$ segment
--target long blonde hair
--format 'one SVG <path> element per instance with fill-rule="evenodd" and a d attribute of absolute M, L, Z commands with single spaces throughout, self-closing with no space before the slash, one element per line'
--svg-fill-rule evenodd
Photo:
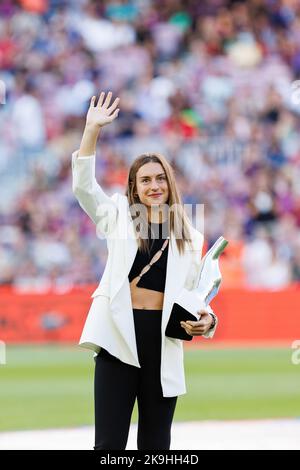
<path fill-rule="evenodd" d="M 189 227 L 192 225 L 184 209 L 181 196 L 176 181 L 173 168 L 164 156 L 158 153 L 146 153 L 137 157 L 133 162 L 129 170 L 126 190 L 125 195 L 127 196 L 130 210 L 132 205 L 137 204 L 141 204 L 140 200 L 137 194 L 136 175 L 139 169 L 146 163 L 152 162 L 161 164 L 165 172 L 169 190 L 169 197 L 167 203 L 171 208 L 169 220 L 169 233 L 175 233 L 180 236 L 176 238 L 176 243 L 180 255 L 184 253 L 185 249 L 185 242 L 191 244 L 191 233 Z M 148 239 L 142 238 L 138 238 L 138 246 L 141 251 L 149 251 L 149 243 Z M 148 220 L 145 220 L 142 213 L 140 216 L 143 221 L 143 224 L 148 224 Z"/>

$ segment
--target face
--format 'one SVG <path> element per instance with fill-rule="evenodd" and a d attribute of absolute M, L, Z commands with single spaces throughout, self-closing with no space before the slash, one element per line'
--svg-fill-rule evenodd
<path fill-rule="evenodd" d="M 166 174 L 161 164 L 156 162 L 149 162 L 140 167 L 136 175 L 136 191 L 139 197 L 141 203 L 142 203 L 149 207 L 160 206 L 158 205 L 167 203 L 169 195 L 169 192 Z M 152 196 L 153 194 L 157 194 L 157 196 Z"/>

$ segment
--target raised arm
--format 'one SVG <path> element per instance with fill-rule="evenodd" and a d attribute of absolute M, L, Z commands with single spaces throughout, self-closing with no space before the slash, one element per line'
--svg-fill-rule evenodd
<path fill-rule="evenodd" d="M 95 174 L 96 145 L 100 132 L 101 128 L 113 121 L 118 115 L 119 110 L 117 107 L 120 98 L 116 98 L 111 106 L 109 107 L 112 93 L 108 93 L 104 101 L 105 92 L 101 92 L 97 105 L 95 96 L 92 97 L 86 119 L 86 123 L 79 150 L 72 153 L 72 190 L 81 207 L 93 221 L 97 225 L 97 229 L 105 235 L 109 233 L 116 221 L 118 212 L 113 196 L 108 196 L 96 181 Z"/>

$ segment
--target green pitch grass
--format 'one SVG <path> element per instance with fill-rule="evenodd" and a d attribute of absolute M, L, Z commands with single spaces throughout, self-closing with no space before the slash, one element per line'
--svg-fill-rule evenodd
<path fill-rule="evenodd" d="M 185 351 L 185 365 L 187 388 L 187 394 L 179 396 L 175 414 L 175 421 L 254 419 L 289 417 L 300 417 L 300 365 L 293 365 L 291 359 L 293 349 L 203 349 Z M 94 425 L 93 407 L 93 377 L 94 367 L 93 352 L 85 350 L 77 346 L 72 347 L 51 345 L 47 346 L 7 346 L 7 365 L 0 365 L 0 431 L 23 429 L 37 429 Z M 137 422 L 137 406 L 135 405 L 132 422 Z"/>

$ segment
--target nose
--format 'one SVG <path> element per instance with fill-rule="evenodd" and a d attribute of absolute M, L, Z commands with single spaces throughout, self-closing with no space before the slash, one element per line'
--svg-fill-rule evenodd
<path fill-rule="evenodd" d="M 156 181 L 154 180 L 151 185 L 151 191 L 154 192 L 158 192 L 160 188 Z"/>

